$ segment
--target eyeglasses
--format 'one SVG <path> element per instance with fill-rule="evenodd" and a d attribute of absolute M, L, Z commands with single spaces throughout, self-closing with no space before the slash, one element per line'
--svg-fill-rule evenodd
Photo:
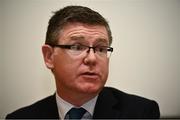
<path fill-rule="evenodd" d="M 79 55 L 85 51 L 87 51 L 88 54 L 90 51 L 90 49 L 93 49 L 94 53 L 96 53 L 100 56 L 103 57 L 107 57 L 108 59 L 113 51 L 113 48 L 112 47 L 104 46 L 100 46 L 92 47 L 84 45 L 79 44 L 71 45 L 54 45 L 50 44 L 50 46 L 55 47 L 63 48 L 64 49 L 68 49 L 69 52 L 73 55 Z"/>

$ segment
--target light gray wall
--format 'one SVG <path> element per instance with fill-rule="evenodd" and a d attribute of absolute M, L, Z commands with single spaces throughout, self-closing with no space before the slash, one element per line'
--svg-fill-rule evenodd
<path fill-rule="evenodd" d="M 180 55 L 179 53 L 180 49 L 179 45 L 180 35 L 180 0 L 63 0 L 0 0 L 0 31 L 1 29 L 0 38 L 0 86 L 0 118 L 4 118 L 6 114 L 13 111 L 18 108 L 30 104 L 55 92 L 55 86 L 54 79 L 50 72 L 44 65 L 41 52 L 41 46 L 44 42 L 47 25 L 49 19 L 52 15 L 51 12 L 68 5 L 86 5 L 99 12 L 108 19 L 113 33 L 113 43 L 114 51 L 110 63 L 110 73 L 107 85 L 115 87 L 123 91 L 156 100 L 159 104 L 162 116 L 180 116 L 180 96 L 178 88 L 180 84 Z"/>
<path fill-rule="evenodd" d="M 3 50 L 2 52 L 3 48 L 1 47 L 3 47 L 2 43 L 3 44 L 2 40 L 3 42 L 3 36 L 2 38 L 3 33 L 2 28 L 2 15 L 3 11 L 2 13 L 3 8 L 2 10 L 2 3 L 1 5 L 2 0 L 0 3 L 0 107 L 1 109 L 2 99 L 1 99 L 3 96 L 3 92 L 4 94 L 3 90 L 4 92 L 3 85 L 1 85 L 3 80 L 3 76 L 2 78 L 3 72 L 2 74 L 3 70 L 2 68 L 4 67 L 2 67 L 3 63 Z M 3 111 L 4 110 L 0 109 L 0 117 L 2 112 L 3 114 Z"/>

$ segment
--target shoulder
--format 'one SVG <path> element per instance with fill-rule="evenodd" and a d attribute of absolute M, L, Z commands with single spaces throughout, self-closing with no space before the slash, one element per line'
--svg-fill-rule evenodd
<path fill-rule="evenodd" d="M 99 96 L 102 97 L 103 100 L 106 100 L 110 102 L 113 101 L 116 108 L 117 109 L 122 113 L 123 113 L 124 117 L 128 117 L 128 118 L 132 117 L 142 118 L 159 118 L 160 114 L 159 109 L 159 107 L 156 101 L 152 100 L 139 96 L 131 94 L 126 93 L 114 88 L 109 87 L 105 87 L 102 91 Z"/>
<path fill-rule="evenodd" d="M 106 97 L 110 96 L 113 97 L 119 101 L 124 102 L 131 103 L 131 101 L 134 105 L 134 103 L 139 104 L 137 103 L 141 104 L 139 103 L 145 104 L 149 102 L 153 102 L 153 100 L 147 99 L 147 98 L 136 95 L 126 93 L 115 88 L 109 87 L 105 87 L 100 94 L 102 94 L 102 96 Z"/>
<path fill-rule="evenodd" d="M 11 113 L 6 116 L 6 119 L 19 118 L 31 118 L 29 119 L 38 118 L 47 118 L 49 117 L 45 115 L 50 112 L 55 111 L 56 114 L 56 108 L 57 110 L 56 104 L 55 95 L 53 95 L 48 97 L 47 97 L 41 100 L 40 100 L 33 104 L 19 109 Z"/>

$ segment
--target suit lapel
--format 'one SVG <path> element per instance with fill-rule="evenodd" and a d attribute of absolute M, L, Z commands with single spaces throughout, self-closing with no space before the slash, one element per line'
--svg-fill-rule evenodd
<path fill-rule="evenodd" d="M 42 114 L 44 115 L 42 115 L 44 119 L 45 118 L 49 118 L 53 119 L 51 118 L 58 119 L 59 117 L 58 110 L 56 101 L 55 94 L 47 98 L 45 103 L 44 106 Z"/>
<path fill-rule="evenodd" d="M 110 118 L 108 119 L 112 118 L 110 119 L 114 118 L 118 118 L 120 115 L 119 111 L 116 108 L 116 104 L 117 106 L 118 102 L 110 90 L 107 89 L 109 88 L 104 88 L 101 93 L 100 93 L 98 98 L 96 104 L 93 117 L 95 119 L 99 119 Z"/>

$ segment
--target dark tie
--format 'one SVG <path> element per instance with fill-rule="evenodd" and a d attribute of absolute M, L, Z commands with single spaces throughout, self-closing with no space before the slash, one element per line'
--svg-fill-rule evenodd
<path fill-rule="evenodd" d="M 85 113 L 87 111 L 83 108 L 71 108 L 67 114 L 69 117 L 69 119 L 81 119 Z"/>

